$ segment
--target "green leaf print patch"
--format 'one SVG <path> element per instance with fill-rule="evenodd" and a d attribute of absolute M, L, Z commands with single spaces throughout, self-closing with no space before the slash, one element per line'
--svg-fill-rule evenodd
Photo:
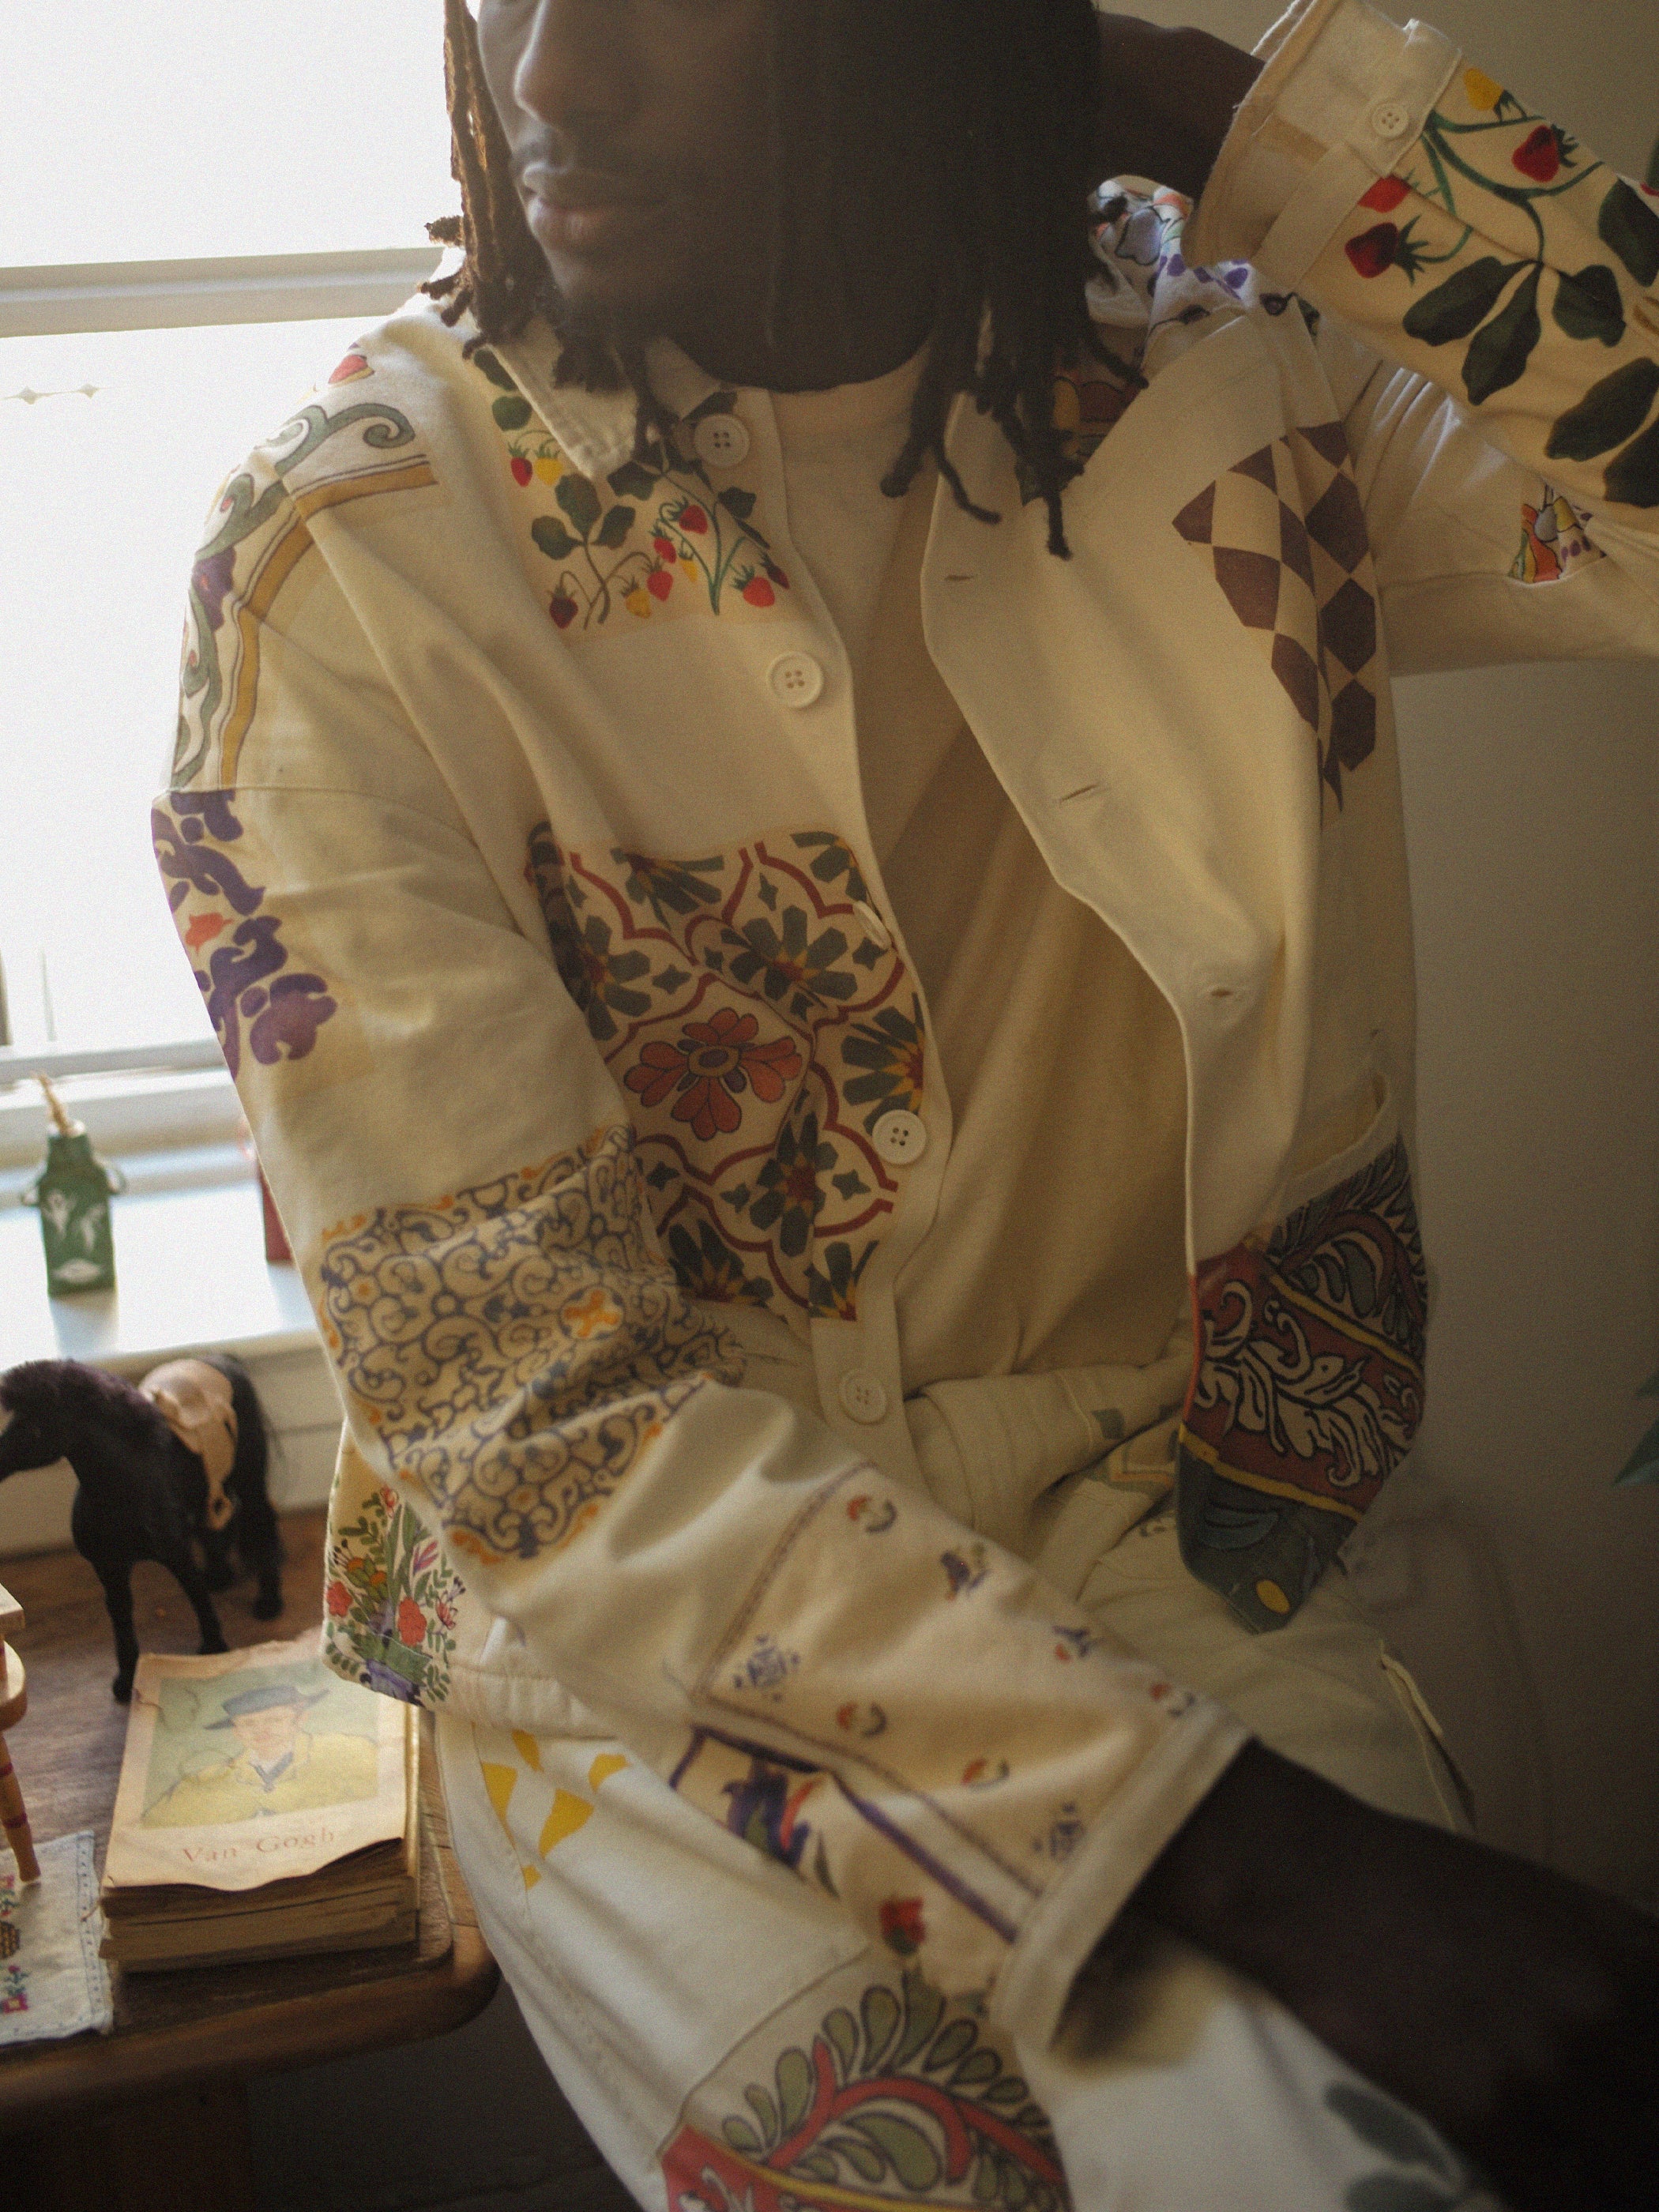
<path fill-rule="evenodd" d="M 1558 326 L 1571 338 L 1586 340 L 1598 339 L 1607 347 L 1616 345 L 1625 334 L 1626 325 L 1621 294 L 1613 271 L 1604 264 L 1589 264 L 1575 275 L 1560 276 L 1553 312 Z"/>
<path fill-rule="evenodd" d="M 1537 306 L 1540 271 L 1535 267 L 1523 282 L 1508 307 L 1477 334 L 1470 344 L 1462 368 L 1470 402 L 1477 406 L 1520 380 L 1542 333 Z"/>
<path fill-rule="evenodd" d="M 1519 262 L 1504 263 L 1489 255 L 1457 271 L 1414 304 L 1403 320 L 1406 334 L 1428 345 L 1437 346 L 1468 337 L 1494 309 L 1510 282 L 1526 264 Z"/>
<path fill-rule="evenodd" d="M 1621 179 L 1615 181 L 1602 203 L 1598 221 L 1598 233 L 1603 242 L 1617 254 L 1639 284 L 1650 288 L 1659 276 L 1659 216 L 1633 188 Z"/>
<path fill-rule="evenodd" d="M 1634 507 L 1650 508 L 1659 506 L 1659 422 L 1656 422 L 1609 465 L 1605 479 L 1608 497 Z"/>
<path fill-rule="evenodd" d="M 1634 360 L 1594 385 L 1579 403 L 1563 415 L 1553 427 L 1546 448 L 1547 458 L 1581 461 L 1591 460 L 1634 435 L 1642 428 L 1659 387 L 1659 366 L 1646 359 Z"/>

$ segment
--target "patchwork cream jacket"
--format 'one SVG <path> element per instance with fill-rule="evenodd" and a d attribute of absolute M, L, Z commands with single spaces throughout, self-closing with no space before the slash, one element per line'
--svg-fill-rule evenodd
<path fill-rule="evenodd" d="M 630 404 L 555 387 L 547 331 L 472 358 L 420 301 L 370 335 L 223 489 L 193 579 L 176 761 L 155 826 L 167 892 L 311 1291 L 350 1417 L 333 1510 L 326 1609 L 334 1663 L 386 1692 L 522 1727 L 612 1734 L 700 1806 L 817 1883 L 939 1984 L 1042 2034 L 1102 1928 L 1241 1741 L 1231 1719 L 1109 1643 L 1024 1559 L 945 1511 L 917 1474 L 899 1388 L 894 1279 L 925 1243 L 951 1128 L 927 1016 L 863 820 L 846 654 L 790 538 L 771 404 L 657 352 L 674 434 L 635 459 Z M 1174 1465 L 1186 1559 L 1256 1627 L 1291 1614 L 1408 1444 L 1421 1407 L 1425 1289 L 1411 1186 L 1412 957 L 1389 673 L 1522 657 L 1659 652 L 1659 206 L 1420 26 L 1400 30 L 1353 0 L 1304 0 L 1279 26 L 1195 222 L 1170 191 L 1111 185 L 1098 195 L 1094 313 L 1119 364 L 1063 365 L 1054 403 L 1086 465 L 1065 502 L 1073 558 L 1055 560 L 1000 433 L 960 404 L 950 451 L 994 528 L 937 501 L 922 584 L 930 652 L 1057 880 L 1120 933 L 1180 1020 L 1188 1085 L 1188 1232 L 1197 1346 Z"/>

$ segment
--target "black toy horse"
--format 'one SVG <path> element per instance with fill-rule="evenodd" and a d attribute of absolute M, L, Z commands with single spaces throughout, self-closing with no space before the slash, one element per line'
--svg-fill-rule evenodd
<path fill-rule="evenodd" d="M 233 1545 L 257 1583 L 253 1616 L 270 1620 L 282 1612 L 280 1536 L 267 1490 L 268 1438 L 263 1411 L 246 1370 L 228 1356 L 209 1355 L 155 1370 L 140 1388 L 73 1360 L 33 1360 L 0 1374 L 0 1478 L 67 1459 L 78 1479 L 70 1527 L 75 1547 L 99 1575 L 113 1630 L 118 1670 L 111 1686 L 118 1701 L 129 1701 L 138 1652 L 131 1591 L 131 1568 L 140 1559 L 158 1561 L 173 1575 L 198 1616 L 203 1653 L 223 1652 L 226 1645 L 210 1595 L 236 1580 L 230 1558 Z"/>

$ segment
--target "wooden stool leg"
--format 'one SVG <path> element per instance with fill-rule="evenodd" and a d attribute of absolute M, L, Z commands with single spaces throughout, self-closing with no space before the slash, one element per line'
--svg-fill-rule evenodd
<path fill-rule="evenodd" d="M 0 1735 L 0 1826 L 15 1856 L 22 1881 L 27 1884 L 37 1882 L 41 1877 L 22 1795 L 3 1735 Z"/>

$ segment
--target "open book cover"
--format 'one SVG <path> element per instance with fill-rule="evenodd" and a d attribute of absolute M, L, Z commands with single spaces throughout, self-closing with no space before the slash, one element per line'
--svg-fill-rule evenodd
<path fill-rule="evenodd" d="M 297 1640 L 200 1658 L 148 1655 L 140 1658 L 104 1876 L 103 1903 L 111 1917 L 228 1909 L 201 1893 L 244 1893 L 279 1882 L 292 1902 L 339 1892 L 402 1875 L 415 1835 L 413 1767 L 416 1739 L 412 1709 L 339 1680 L 322 1664 L 315 1631 Z M 324 1871 L 361 1853 L 371 1862 L 328 1877 Z"/>

